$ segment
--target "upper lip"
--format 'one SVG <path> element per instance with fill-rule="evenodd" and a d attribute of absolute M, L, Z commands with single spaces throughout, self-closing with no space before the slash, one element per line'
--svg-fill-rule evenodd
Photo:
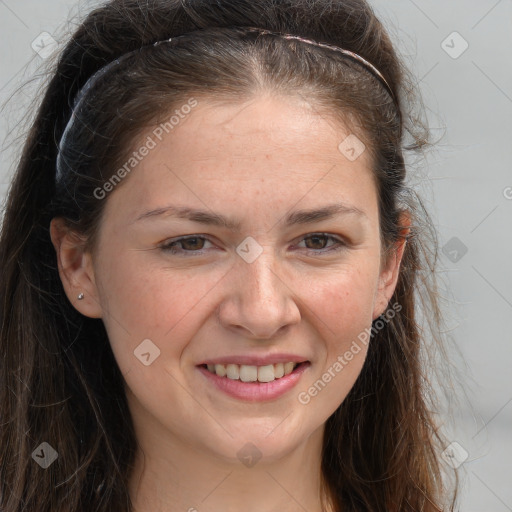
<path fill-rule="evenodd" d="M 259 366 L 263 366 L 273 364 L 292 362 L 297 363 L 308 361 L 306 357 L 294 354 L 276 353 L 277 354 L 257 355 L 239 355 L 227 356 L 209 359 L 203 361 L 198 365 L 213 364 L 221 364 L 225 365 L 230 364 L 244 365 Z"/>

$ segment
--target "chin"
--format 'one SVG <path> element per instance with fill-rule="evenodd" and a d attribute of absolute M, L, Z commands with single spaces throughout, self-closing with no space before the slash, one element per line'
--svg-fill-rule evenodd
<path fill-rule="evenodd" d="M 308 439 L 310 434 L 301 435 L 298 427 L 294 425 L 285 425 L 287 420 L 280 419 L 269 422 L 269 418 L 249 418 L 245 421 L 236 420 L 232 430 L 229 422 L 222 425 L 229 433 L 221 429 L 222 433 L 218 436 L 208 436 L 204 441 L 210 451 L 220 458 L 227 464 L 243 464 L 250 468 L 256 463 L 271 463 L 283 458 Z"/>

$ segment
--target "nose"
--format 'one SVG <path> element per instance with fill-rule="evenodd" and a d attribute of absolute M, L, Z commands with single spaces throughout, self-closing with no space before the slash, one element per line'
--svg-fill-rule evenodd
<path fill-rule="evenodd" d="M 232 268 L 230 272 L 228 290 L 218 310 L 218 316 L 221 323 L 224 327 L 250 338 L 267 339 L 272 338 L 280 330 L 298 323 L 301 318 L 294 289 L 300 283 L 290 283 L 282 269 L 282 265 L 278 265 L 274 260 L 271 249 L 265 248 L 262 254 L 253 262 L 249 263 L 240 258 Z"/>

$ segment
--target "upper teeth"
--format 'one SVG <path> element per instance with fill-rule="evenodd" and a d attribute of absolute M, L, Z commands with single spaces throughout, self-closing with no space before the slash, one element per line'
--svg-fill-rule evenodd
<path fill-rule="evenodd" d="M 259 366 L 229 364 L 225 365 L 221 364 L 208 364 L 207 367 L 209 371 L 216 374 L 221 377 L 226 377 L 235 380 L 240 380 L 244 382 L 270 382 L 285 375 L 290 374 L 298 363 L 290 362 L 286 363 L 278 363 L 273 365 Z"/>

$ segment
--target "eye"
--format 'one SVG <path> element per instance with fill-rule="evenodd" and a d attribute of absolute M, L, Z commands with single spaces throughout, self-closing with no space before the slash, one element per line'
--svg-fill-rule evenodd
<path fill-rule="evenodd" d="M 160 246 L 161 249 L 167 253 L 186 256 L 193 255 L 199 256 L 205 254 L 204 243 L 211 243 L 206 237 L 198 235 L 183 237 L 172 240 Z M 312 242 L 313 247 L 307 247 L 307 252 L 318 254 L 343 250 L 347 244 L 337 237 L 323 233 L 314 233 L 303 237 L 302 241 L 308 245 L 308 241 Z M 335 241 L 334 245 L 326 249 L 326 243 L 328 240 Z"/>
<path fill-rule="evenodd" d="M 347 245 L 340 239 L 331 235 L 323 233 L 316 233 L 305 236 L 302 241 L 306 241 L 307 246 L 307 240 L 313 241 L 313 247 L 308 247 L 309 251 L 306 252 L 324 252 L 322 253 L 337 251 L 344 249 Z M 336 242 L 331 248 L 325 249 L 325 242 L 328 240 L 332 240 Z"/>
<path fill-rule="evenodd" d="M 209 242 L 209 240 L 203 236 L 193 235 L 195 236 L 185 237 L 179 238 L 169 242 L 161 246 L 161 249 L 171 254 L 178 254 L 189 253 L 198 255 L 202 255 L 203 253 L 204 242 Z M 186 249 L 180 249 L 175 246 L 179 245 L 187 247 Z"/>

